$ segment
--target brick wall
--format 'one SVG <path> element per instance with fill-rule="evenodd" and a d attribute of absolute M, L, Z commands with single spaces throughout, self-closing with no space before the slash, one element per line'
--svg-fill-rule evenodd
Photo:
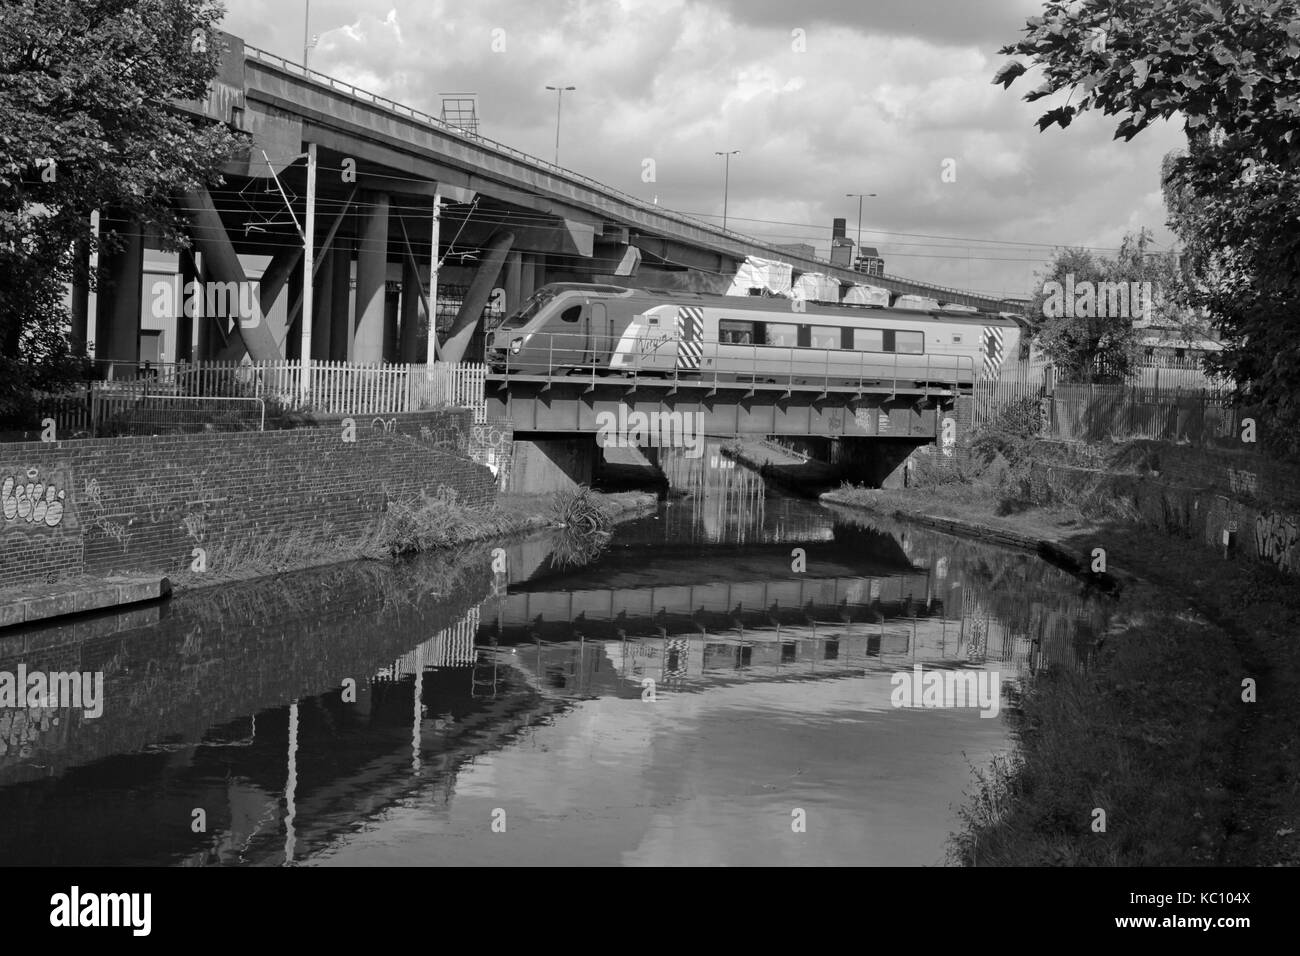
<path fill-rule="evenodd" d="M 373 529 L 389 502 L 448 487 L 468 506 L 486 505 L 495 497 L 496 480 L 491 470 L 471 458 L 474 425 L 469 411 L 441 411 L 394 416 L 396 424 L 359 419 L 294 430 L 95 439 L 0 445 L 0 587 L 85 572 L 148 571 L 174 573 L 190 566 L 194 547 L 212 548 L 250 538 L 280 538 L 293 532 L 309 543 L 348 540 Z M 471 437 L 458 448 L 448 436 L 459 432 Z"/>
<path fill-rule="evenodd" d="M 400 434 L 419 439 L 442 451 L 464 457 L 488 468 L 496 480 L 498 490 L 506 490 L 513 461 L 513 423 L 509 420 L 492 419 L 481 423 L 474 423 L 468 409 L 439 412 L 419 412 L 370 417 L 355 417 L 351 419 L 358 429 Z M 332 427 L 341 427 L 345 417 L 337 416 L 324 420 Z"/>

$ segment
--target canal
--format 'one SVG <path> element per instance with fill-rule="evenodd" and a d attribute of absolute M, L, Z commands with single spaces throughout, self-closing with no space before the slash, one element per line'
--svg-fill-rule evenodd
<path fill-rule="evenodd" d="M 74 670 L 104 674 L 104 711 L 97 718 L 67 707 L 0 709 L 0 857 L 6 864 L 333 865 L 687 864 L 940 865 L 975 768 L 1013 747 L 1014 703 L 1026 680 L 1043 668 L 1077 667 L 1106 621 L 1107 607 L 1067 574 L 1033 557 L 779 494 L 710 445 L 698 460 L 665 451 L 664 470 L 679 497 L 618 528 L 602 547 L 558 533 L 427 556 L 399 565 L 357 563 L 192 591 L 162 605 L 0 636 L 0 670 Z M 898 707 L 895 688 L 923 673 L 975 673 L 994 690 L 995 708 L 949 699 L 941 706 Z"/>

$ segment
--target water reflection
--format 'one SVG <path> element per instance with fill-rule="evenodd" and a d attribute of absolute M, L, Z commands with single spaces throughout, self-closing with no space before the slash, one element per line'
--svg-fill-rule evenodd
<path fill-rule="evenodd" d="M 748 471 L 709 467 L 710 446 L 703 460 L 669 460 L 665 468 L 689 497 L 619 528 L 602 553 L 574 555 L 573 543 L 542 536 L 507 546 L 507 571 L 494 576 L 489 546 L 400 565 L 358 564 L 182 595 L 162 608 L 0 636 L 0 667 L 103 669 L 106 676 L 106 713 L 95 721 L 70 713 L 5 712 L 1 718 L 0 857 L 10 863 L 245 865 L 459 863 L 937 863 L 970 767 L 1009 744 L 1007 724 L 969 710 L 907 711 L 890 706 L 890 676 L 919 662 L 928 668 L 997 670 L 1013 697 L 1017 681 L 1039 667 L 1080 665 L 1107 613 L 1074 579 L 1035 559 L 773 495 Z M 808 832 L 790 831 L 793 807 L 808 812 Z M 490 829 L 495 810 L 507 813 L 506 833 Z M 805 552 L 806 569 L 795 571 L 794 549 Z"/>

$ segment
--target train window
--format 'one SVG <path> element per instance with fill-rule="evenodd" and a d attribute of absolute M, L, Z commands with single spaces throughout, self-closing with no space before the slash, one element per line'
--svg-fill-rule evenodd
<path fill-rule="evenodd" d="M 765 344 L 774 346 L 789 347 L 796 347 L 798 343 L 798 326 L 793 324 L 766 323 Z"/>
<path fill-rule="evenodd" d="M 719 343 L 727 344 L 750 345 L 754 343 L 754 330 L 753 323 L 733 320 L 719 320 Z"/>
<path fill-rule="evenodd" d="M 817 326 L 811 326 L 810 344 L 812 348 L 827 349 L 840 349 L 841 336 L 839 327 Z"/>
<path fill-rule="evenodd" d="M 919 331 L 896 331 L 895 336 L 895 350 L 900 353 L 906 353 L 919 354 L 924 352 L 924 333 Z"/>
<path fill-rule="evenodd" d="M 853 346 L 855 350 L 879 352 L 884 350 L 883 331 L 875 329 L 854 329 L 853 336 Z"/>
<path fill-rule="evenodd" d="M 578 321 L 582 310 L 582 305 L 575 305 L 563 311 L 560 316 L 561 320 L 565 322 L 573 323 Z"/>

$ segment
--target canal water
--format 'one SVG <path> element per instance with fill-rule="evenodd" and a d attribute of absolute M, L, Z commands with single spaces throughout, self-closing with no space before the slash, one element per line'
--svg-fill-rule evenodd
<path fill-rule="evenodd" d="M 0 671 L 71 670 L 104 674 L 104 711 L 96 718 L 68 707 L 0 709 L 0 862 L 24 864 L 317 865 L 699 864 L 706 865 L 940 865 L 975 768 L 1013 747 L 1011 714 L 1022 683 L 1043 668 L 1078 667 L 1106 619 L 1106 607 L 1071 577 L 1036 558 L 777 494 L 710 445 L 700 460 L 665 452 L 664 468 L 679 498 L 619 527 L 603 547 L 555 533 L 389 565 L 360 563 L 185 593 L 160 606 L 0 636 Z M 951 697 L 941 706 L 899 707 L 895 688 L 921 678 L 931 672 L 983 675 L 998 709 Z"/>

